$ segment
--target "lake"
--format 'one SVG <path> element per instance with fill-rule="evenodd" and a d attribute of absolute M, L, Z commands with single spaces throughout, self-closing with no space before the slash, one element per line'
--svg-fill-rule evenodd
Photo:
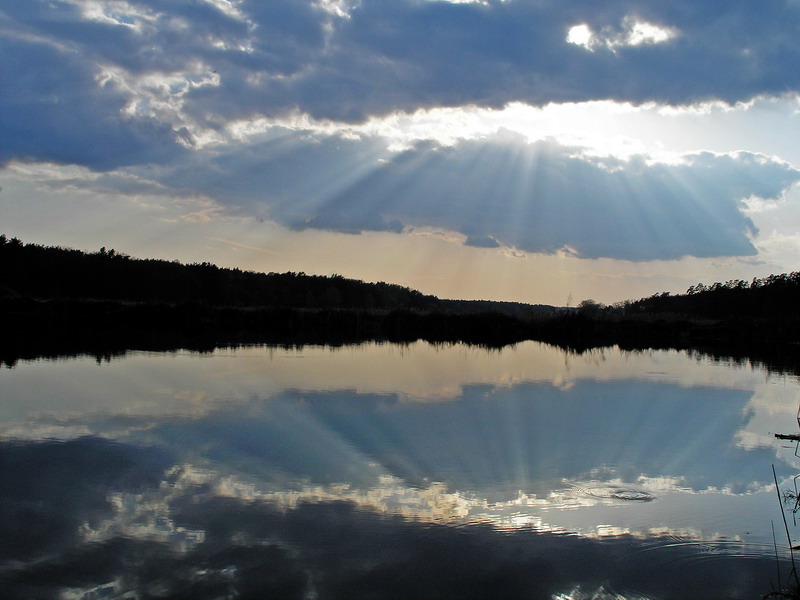
<path fill-rule="evenodd" d="M 0 589 L 10 598 L 279 598 L 283 599 L 452 598 L 599 599 L 758 598 L 790 580 L 789 543 L 773 478 L 773 465 L 782 490 L 793 490 L 800 465 L 794 442 L 775 440 L 774 433 L 797 433 L 800 390 L 797 377 L 677 351 L 625 352 L 612 348 L 576 355 L 541 343 L 529 342 L 497 351 L 465 346 L 367 344 L 337 348 L 248 346 L 207 352 L 131 353 L 108 360 L 82 357 L 21 362 L 0 370 Z M 799 538 L 791 510 L 784 511 L 792 544 Z"/>

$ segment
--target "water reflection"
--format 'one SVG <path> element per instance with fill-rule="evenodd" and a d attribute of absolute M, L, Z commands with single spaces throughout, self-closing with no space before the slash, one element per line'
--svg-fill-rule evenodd
<path fill-rule="evenodd" d="M 798 382 L 761 372 L 699 360 L 674 352 L 628 354 L 612 351 L 577 357 L 535 343 L 499 352 L 420 346 L 372 346 L 336 350 L 254 348 L 205 354 L 139 354 L 98 366 L 93 360 L 21 363 L 0 373 L 0 586 L 14 597 L 118 598 L 130 593 L 137 597 L 421 598 L 425 597 L 630 598 L 750 597 L 768 592 L 775 561 L 770 525 L 776 511 L 771 462 L 786 479 L 797 471 L 795 453 L 778 445 L 771 434 L 793 420 L 798 400 Z"/>

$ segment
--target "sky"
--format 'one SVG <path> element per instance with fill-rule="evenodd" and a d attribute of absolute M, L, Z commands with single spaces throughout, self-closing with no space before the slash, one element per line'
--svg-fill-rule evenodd
<path fill-rule="evenodd" d="M 137 257 L 202 262 L 266 272 L 293 271 L 396 283 L 442 297 L 574 305 L 587 298 L 608 304 L 660 292 L 683 293 L 690 285 L 800 270 L 800 0 L 730 0 L 726 2 L 603 0 L 0 0 L 0 232 L 29 242 L 95 251 L 102 246 Z"/>

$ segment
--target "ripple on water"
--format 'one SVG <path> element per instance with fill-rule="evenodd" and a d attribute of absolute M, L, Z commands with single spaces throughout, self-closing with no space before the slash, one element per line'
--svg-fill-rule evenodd
<path fill-rule="evenodd" d="M 655 499 L 654 495 L 644 490 L 606 485 L 601 486 L 581 487 L 576 487 L 575 491 L 583 494 L 588 497 L 639 502 L 648 502 Z"/>

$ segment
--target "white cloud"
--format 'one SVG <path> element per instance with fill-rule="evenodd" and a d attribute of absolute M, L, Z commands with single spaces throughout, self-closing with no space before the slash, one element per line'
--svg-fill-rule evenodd
<path fill-rule="evenodd" d="M 85 20 L 91 21 L 109 25 L 127 27 L 141 34 L 143 26 L 153 26 L 157 19 L 157 13 L 137 3 L 123 0 L 60 0 L 61 3 L 73 6 Z"/>
<path fill-rule="evenodd" d="M 585 23 L 572 26 L 568 29 L 566 41 L 572 44 L 580 46 L 590 51 L 602 48 L 614 51 L 618 48 L 657 44 L 668 42 L 678 36 L 678 32 L 674 28 L 647 22 L 627 15 L 618 28 L 605 27 L 596 33 Z"/>
<path fill-rule="evenodd" d="M 322 9 L 335 16 L 341 18 L 350 18 L 351 12 L 359 6 L 361 0 L 317 0 L 316 4 Z"/>
<path fill-rule="evenodd" d="M 590 50 L 592 49 L 594 35 L 588 25 L 584 24 L 571 26 L 567 33 L 566 41 L 572 44 L 578 45 Z"/>
<path fill-rule="evenodd" d="M 633 18 L 626 18 L 623 22 L 624 36 L 618 44 L 622 46 L 635 46 L 647 44 L 657 44 L 669 41 L 677 37 L 678 33 L 672 28 L 637 20 Z"/>
<path fill-rule="evenodd" d="M 242 10 L 242 0 L 203 0 L 207 3 L 213 6 L 229 17 L 243 21 L 247 21 L 245 13 Z"/>

